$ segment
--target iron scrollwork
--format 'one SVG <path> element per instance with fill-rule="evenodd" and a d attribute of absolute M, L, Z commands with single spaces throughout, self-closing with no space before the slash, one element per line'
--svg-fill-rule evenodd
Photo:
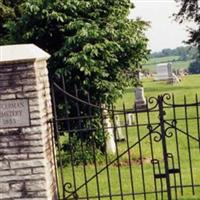
<path fill-rule="evenodd" d="M 176 120 L 172 120 L 171 125 L 172 126 L 167 127 L 165 130 L 165 135 L 166 137 L 170 138 L 175 134 L 171 131 L 174 131 L 175 126 L 176 128 L 177 121 Z"/>
<path fill-rule="evenodd" d="M 153 139 L 155 142 L 160 142 L 162 138 L 162 137 L 161 133 L 157 131 L 154 129 L 153 128 L 151 124 L 148 124 L 147 126 L 147 130 L 148 129 L 150 134 L 154 134 Z"/>
<path fill-rule="evenodd" d="M 158 105 L 158 98 L 154 97 L 150 97 L 150 99 L 149 97 L 147 102 L 151 105 L 153 105 L 148 109 L 150 110 L 154 110 Z"/>
<path fill-rule="evenodd" d="M 171 94 L 167 93 L 166 93 L 162 95 L 163 104 L 166 105 L 170 106 L 173 105 L 168 102 L 168 101 L 172 99 Z"/>
<path fill-rule="evenodd" d="M 155 136 L 154 134 L 153 140 L 156 142 L 160 142 L 162 140 L 162 136 L 160 132 L 156 131 L 155 131 L 151 133 L 157 134 Z"/>
<path fill-rule="evenodd" d="M 79 197 L 77 193 L 75 192 L 77 191 L 72 190 L 73 187 L 71 183 L 70 182 L 66 182 L 64 185 L 64 191 L 70 195 L 68 196 L 73 196 L 74 200 L 78 200 Z"/>

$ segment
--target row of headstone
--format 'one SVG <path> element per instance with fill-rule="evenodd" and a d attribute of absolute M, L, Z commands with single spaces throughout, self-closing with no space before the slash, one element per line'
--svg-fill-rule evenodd
<path fill-rule="evenodd" d="M 154 81 L 167 81 L 167 83 L 174 84 L 179 83 L 180 81 L 176 74 L 173 72 L 172 68 L 172 64 L 170 63 L 161 63 L 156 66 L 156 75 L 154 77 Z"/>
<path fill-rule="evenodd" d="M 154 80 L 157 81 L 167 81 L 172 79 L 172 68 L 171 63 L 160 63 L 162 64 L 158 64 L 156 67 L 156 75 L 154 76 Z"/>
<path fill-rule="evenodd" d="M 181 77 L 188 75 L 188 70 L 186 69 L 183 68 L 179 69 L 173 69 L 173 73 L 178 76 Z"/>
<path fill-rule="evenodd" d="M 109 116 L 108 118 L 108 113 L 105 109 L 103 112 L 104 118 L 105 116 L 104 121 L 105 133 L 107 133 L 106 136 L 106 153 L 109 154 L 116 154 L 116 142 L 118 141 L 122 141 L 126 140 L 125 136 L 122 130 L 122 126 L 118 115 L 116 115 L 114 121 L 115 119 L 115 129 L 116 127 L 115 131 L 114 128 L 111 122 L 111 118 Z M 130 125 L 134 124 L 134 115 L 131 113 L 130 112 L 127 116 L 127 125 L 132 126 Z"/>

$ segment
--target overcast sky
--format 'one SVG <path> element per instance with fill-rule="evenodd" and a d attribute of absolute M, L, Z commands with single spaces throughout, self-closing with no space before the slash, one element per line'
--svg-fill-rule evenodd
<path fill-rule="evenodd" d="M 173 20 L 172 14 L 177 12 L 178 8 L 177 7 L 177 2 L 176 4 L 174 0 L 132 0 L 135 6 L 135 8 L 131 11 L 130 16 L 132 18 L 140 17 L 143 19 L 151 22 L 151 26 L 149 30 L 147 32 L 147 36 L 149 39 L 149 47 L 153 52 L 162 50 L 164 48 L 173 48 L 185 45 L 181 42 L 188 39 L 188 34 L 186 30 L 186 25 L 182 26 Z"/>

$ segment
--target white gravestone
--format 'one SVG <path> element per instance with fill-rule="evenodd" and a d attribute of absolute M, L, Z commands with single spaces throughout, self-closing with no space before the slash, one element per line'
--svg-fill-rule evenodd
<path fill-rule="evenodd" d="M 157 81 L 168 81 L 172 80 L 172 68 L 171 63 L 161 63 L 163 64 L 158 64 L 156 67 L 156 75 L 154 76 L 154 80 Z"/>
<path fill-rule="evenodd" d="M 108 115 L 108 114 L 107 110 L 105 110 L 103 111 L 104 121 L 104 127 L 105 127 L 104 129 L 106 137 L 106 153 L 109 154 L 114 154 L 112 155 L 116 154 L 116 145 L 115 141 L 114 132 L 112 125 L 112 124 Z"/>
<path fill-rule="evenodd" d="M 114 134 L 114 129 L 113 131 L 112 125 L 109 118 L 108 118 L 105 120 L 106 128 L 107 126 L 106 131 L 107 135 L 106 136 L 106 150 L 107 154 L 116 154 L 116 146 Z"/>
<path fill-rule="evenodd" d="M 134 120 L 134 115 L 132 113 L 128 113 L 127 116 L 127 124 L 130 126 L 134 124 L 135 118 Z"/>
<path fill-rule="evenodd" d="M 116 128 L 117 126 L 116 131 L 116 139 L 119 141 L 124 141 L 125 139 L 125 137 L 122 131 L 120 120 L 119 116 L 117 114 L 115 117 Z"/>
<path fill-rule="evenodd" d="M 134 109 L 136 106 L 136 109 L 142 109 L 146 107 L 146 101 L 144 95 L 144 88 L 142 87 L 136 87 L 135 90 L 135 104 Z"/>

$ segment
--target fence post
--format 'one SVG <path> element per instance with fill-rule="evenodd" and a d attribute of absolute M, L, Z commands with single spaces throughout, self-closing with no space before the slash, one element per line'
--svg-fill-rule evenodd
<path fill-rule="evenodd" d="M 57 200 L 57 194 L 56 177 L 54 157 L 53 132 L 52 126 L 49 121 L 52 119 L 52 112 L 49 86 L 48 73 L 46 65 L 46 60 L 51 56 L 33 44 L 27 44 L 25 45 L 20 45 L 0 46 L 0 177 L 0 199 L 6 200 L 13 199 L 28 200 L 26 199 L 37 200 Z"/>
<path fill-rule="evenodd" d="M 169 164 L 168 166 L 168 156 L 166 140 L 165 125 L 165 119 L 164 121 L 165 112 L 163 106 L 163 95 L 159 95 L 158 98 L 159 114 L 160 125 L 161 131 L 161 138 L 162 142 L 163 156 L 164 160 L 165 174 L 167 190 L 167 194 L 168 200 L 170 200 L 172 199 L 170 183 Z"/>

